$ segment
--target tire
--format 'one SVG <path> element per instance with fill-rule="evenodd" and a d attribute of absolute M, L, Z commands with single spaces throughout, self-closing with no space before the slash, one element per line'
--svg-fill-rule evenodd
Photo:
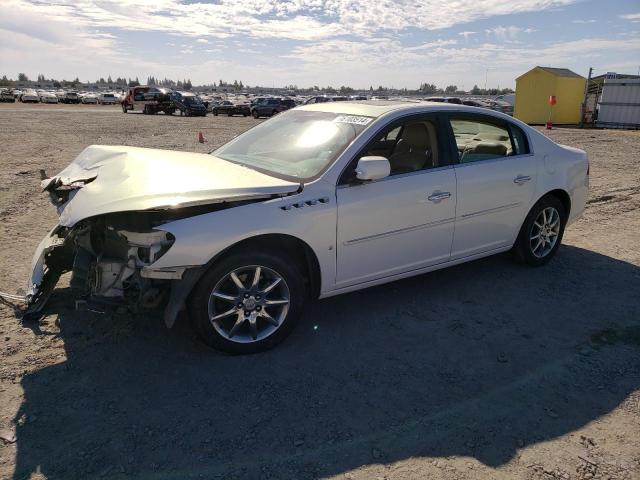
<path fill-rule="evenodd" d="M 274 109 L 271 113 L 271 115 L 272 117 L 276 115 L 278 112 L 275 110 Z"/>
<path fill-rule="evenodd" d="M 533 207 L 525 219 L 513 248 L 512 253 L 519 262 L 534 267 L 541 266 L 549 262 L 556 253 L 561 243 L 567 220 L 567 213 L 561 201 L 552 195 L 547 195 L 540 199 Z M 541 230 L 540 225 L 547 227 L 546 234 L 544 229 L 540 237 Z M 545 217 L 549 219 L 548 224 L 544 222 Z"/>
<path fill-rule="evenodd" d="M 253 118 L 255 119 L 259 119 L 259 115 L 257 111 L 257 110 L 254 109 L 252 113 Z"/>
<path fill-rule="evenodd" d="M 259 252 L 252 249 L 239 251 L 232 253 L 216 262 L 202 277 L 188 300 L 189 312 L 193 327 L 204 343 L 218 350 L 231 354 L 249 354 L 261 352 L 272 348 L 288 336 L 299 321 L 307 296 L 304 278 L 297 266 L 292 262 L 287 260 L 286 255 L 270 251 Z M 237 277 L 252 293 L 242 293 L 231 277 L 231 272 L 236 272 Z M 260 280 L 256 290 L 251 287 L 256 267 L 260 267 Z M 268 293 L 258 294 L 260 290 L 273 283 L 278 276 L 281 280 Z M 288 297 L 288 305 L 266 305 L 264 301 L 283 300 Z M 215 323 L 209 317 L 214 314 L 228 314 Z M 227 298 L 221 299 L 213 295 L 213 291 L 226 294 Z M 237 322 L 238 326 L 235 334 L 230 334 Z M 262 315 L 265 313 L 272 318 L 268 321 Z M 251 330 L 252 317 L 256 330 Z M 248 311 L 253 305 L 250 316 L 246 316 Z M 256 302 L 263 304 L 255 306 Z"/>
<path fill-rule="evenodd" d="M 123 114 L 124 112 L 125 114 L 128 113 L 128 110 L 125 104 L 123 102 L 122 107 Z"/>
<path fill-rule="evenodd" d="M 216 111 L 214 111 L 212 112 L 214 116 L 218 116 L 218 112 Z"/>

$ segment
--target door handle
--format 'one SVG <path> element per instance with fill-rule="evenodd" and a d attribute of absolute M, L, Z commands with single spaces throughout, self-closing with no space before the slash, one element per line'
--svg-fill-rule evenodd
<path fill-rule="evenodd" d="M 531 179 L 531 177 L 530 176 L 522 175 L 518 175 L 518 176 L 514 178 L 513 182 L 519 185 L 523 184 L 530 181 Z"/>
<path fill-rule="evenodd" d="M 435 192 L 429 196 L 428 200 L 433 202 L 436 203 L 440 202 L 440 201 L 451 197 L 451 193 L 449 192 Z"/>

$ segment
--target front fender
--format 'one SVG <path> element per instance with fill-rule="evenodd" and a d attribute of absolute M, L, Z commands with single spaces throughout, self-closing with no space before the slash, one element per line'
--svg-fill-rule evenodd
<path fill-rule="evenodd" d="M 205 265 L 216 256 L 239 242 L 261 235 L 274 234 L 288 235 L 302 240 L 314 251 L 320 268 L 321 280 L 320 290 L 325 291 L 332 288 L 335 280 L 336 262 L 335 254 L 336 226 L 336 211 L 335 196 L 317 196 L 308 191 L 298 195 L 245 205 L 188 218 L 165 224 L 159 228 L 174 235 L 176 241 L 167 253 L 151 266 L 154 270 L 168 270 L 180 267 L 199 267 Z"/>

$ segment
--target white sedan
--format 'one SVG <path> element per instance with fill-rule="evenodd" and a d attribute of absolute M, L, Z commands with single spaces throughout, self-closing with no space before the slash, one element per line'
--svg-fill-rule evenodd
<path fill-rule="evenodd" d="M 53 103 L 57 104 L 58 102 L 58 98 L 54 93 L 50 92 L 42 92 L 40 95 L 40 102 L 43 103 L 49 103 L 49 104 Z"/>
<path fill-rule="evenodd" d="M 98 104 L 98 96 L 94 94 L 86 94 L 82 96 L 81 101 L 82 104 Z"/>
<path fill-rule="evenodd" d="M 208 155 L 118 146 L 89 146 L 62 173 L 42 181 L 59 213 L 59 223 L 38 247 L 29 284 L 27 315 L 39 315 L 61 273 L 72 270 L 71 286 L 76 295 L 98 310 L 120 302 L 132 308 L 163 308 L 165 323 L 171 327 L 181 310 L 187 309 L 197 332 L 207 344 L 230 353 L 254 353 L 275 345 L 289 334 L 309 301 L 365 288 L 507 251 L 526 265 L 542 266 L 557 253 L 565 228 L 583 212 L 588 191 L 588 159 L 584 151 L 556 144 L 542 134 L 505 114 L 461 105 L 383 102 L 370 103 L 330 102 L 295 108 L 256 126 Z"/>

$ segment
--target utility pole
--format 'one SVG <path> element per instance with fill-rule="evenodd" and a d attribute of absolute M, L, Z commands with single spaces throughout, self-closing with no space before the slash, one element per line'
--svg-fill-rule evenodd
<path fill-rule="evenodd" d="M 588 94 L 593 70 L 593 67 L 590 67 L 584 93 L 583 100 L 581 107 L 581 111 L 580 128 L 584 128 L 584 119 L 586 112 Z"/>

